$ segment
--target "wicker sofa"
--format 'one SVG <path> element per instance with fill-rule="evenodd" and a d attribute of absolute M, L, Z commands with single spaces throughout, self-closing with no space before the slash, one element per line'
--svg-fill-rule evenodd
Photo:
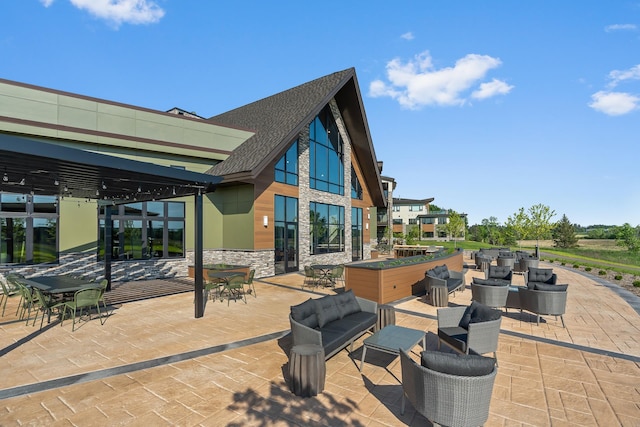
<path fill-rule="evenodd" d="M 344 348 L 366 332 L 374 328 L 378 318 L 376 302 L 357 297 L 351 290 L 339 294 L 328 295 L 318 299 L 310 299 L 291 308 L 289 319 L 294 346 L 302 344 L 315 344 L 323 347 L 326 360 Z"/>

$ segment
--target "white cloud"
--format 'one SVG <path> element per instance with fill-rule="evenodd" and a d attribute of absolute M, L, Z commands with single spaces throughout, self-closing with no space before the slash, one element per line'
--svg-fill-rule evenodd
<path fill-rule="evenodd" d="M 98 18 L 108 21 L 117 27 L 123 23 L 136 24 L 146 24 L 158 22 L 165 14 L 164 10 L 157 5 L 154 1 L 148 0 L 69 0 L 71 4 L 80 9 L 88 12 Z M 45 7 L 49 7 L 55 0 L 39 0 Z"/>
<path fill-rule="evenodd" d="M 431 54 L 427 50 L 405 63 L 396 58 L 387 63 L 386 67 L 388 83 L 378 80 L 371 82 L 368 94 L 373 97 L 388 96 L 397 100 L 404 108 L 415 109 L 428 105 L 439 105 L 443 106 L 464 105 L 467 101 L 465 92 L 474 86 L 485 77 L 488 71 L 501 65 L 500 59 L 485 55 L 469 54 L 455 62 L 455 66 L 436 69 L 433 64 Z M 508 93 L 513 87 L 495 79 L 485 87 L 481 86 L 476 92 L 476 98 L 481 99 L 500 94 Z"/>
<path fill-rule="evenodd" d="M 614 25 L 609 25 L 605 27 L 605 31 L 607 32 L 618 31 L 633 31 L 637 30 L 637 26 L 634 24 L 612 24 Z"/>
<path fill-rule="evenodd" d="M 612 81 L 609 83 L 609 87 L 615 87 L 619 83 L 626 80 L 640 80 L 640 64 L 639 64 L 627 70 L 614 70 L 610 72 L 608 77 Z"/>
<path fill-rule="evenodd" d="M 471 97 L 477 99 L 484 99 L 492 97 L 498 95 L 503 95 L 507 94 L 512 90 L 514 86 L 508 84 L 503 81 L 494 78 L 491 82 L 481 84 L 479 89 L 475 91 L 471 94 Z"/>
<path fill-rule="evenodd" d="M 402 33 L 401 38 L 402 38 L 406 40 L 413 40 L 414 38 L 414 36 L 412 32 L 408 32 L 403 34 Z"/>
<path fill-rule="evenodd" d="M 592 95 L 592 102 L 588 105 L 595 110 L 611 116 L 624 115 L 640 108 L 640 98 L 631 94 L 622 92 L 614 92 L 600 91 Z"/>

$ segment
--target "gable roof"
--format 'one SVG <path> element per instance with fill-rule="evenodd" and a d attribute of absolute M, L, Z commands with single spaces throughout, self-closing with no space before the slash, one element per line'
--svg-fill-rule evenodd
<path fill-rule="evenodd" d="M 342 115 L 352 143 L 352 147 L 359 161 L 366 184 L 375 206 L 385 206 L 379 171 L 354 68 L 350 68 L 317 79 L 208 119 L 212 124 L 244 129 L 255 132 L 253 136 L 236 148 L 228 158 L 212 167 L 207 173 L 224 177 L 224 182 L 250 182 L 256 178 L 269 163 L 280 157 L 299 134 L 328 103 L 334 97 Z"/>
<path fill-rule="evenodd" d="M 395 198 L 393 198 L 393 204 L 396 205 L 425 205 L 429 203 L 433 202 L 434 198 L 420 199 Z"/>

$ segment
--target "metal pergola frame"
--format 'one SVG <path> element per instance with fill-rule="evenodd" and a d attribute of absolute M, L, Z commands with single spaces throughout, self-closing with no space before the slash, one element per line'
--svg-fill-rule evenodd
<path fill-rule="evenodd" d="M 189 196 L 195 196 L 194 254 L 195 280 L 195 318 L 203 317 L 204 311 L 203 245 L 203 195 L 214 191 L 217 184 L 223 181 L 221 177 L 112 156 L 65 146 L 65 141 L 48 142 L 44 140 L 9 134 L 0 133 L 0 192 L 40 195 L 55 195 L 61 198 L 70 197 L 96 200 L 107 208 L 105 224 L 110 224 L 111 206 L 139 201 L 150 201 Z M 111 283 L 111 252 L 105 249 L 105 276 Z M 111 231 L 106 229 L 105 245 L 110 245 Z"/>

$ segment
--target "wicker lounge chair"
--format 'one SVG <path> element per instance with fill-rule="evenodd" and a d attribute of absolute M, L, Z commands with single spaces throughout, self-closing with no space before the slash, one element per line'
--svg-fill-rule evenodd
<path fill-rule="evenodd" d="M 419 365 L 404 351 L 400 349 L 400 355 L 403 393 L 400 413 L 404 415 L 405 399 L 409 401 L 417 411 L 433 423 L 450 426 L 474 426 L 483 425 L 488 419 L 489 409 L 497 368 L 493 363 L 494 359 L 478 356 L 462 356 L 461 359 L 474 358 L 473 362 L 479 362 L 483 370 L 483 375 L 458 375 L 441 371 L 449 371 L 449 369 L 442 369 L 438 370 Z M 423 352 L 423 362 L 425 353 L 430 353 L 434 356 L 439 356 L 438 352 Z M 441 353 L 440 355 L 450 358 L 457 355 Z M 491 372 L 485 374 L 487 364 Z"/>

